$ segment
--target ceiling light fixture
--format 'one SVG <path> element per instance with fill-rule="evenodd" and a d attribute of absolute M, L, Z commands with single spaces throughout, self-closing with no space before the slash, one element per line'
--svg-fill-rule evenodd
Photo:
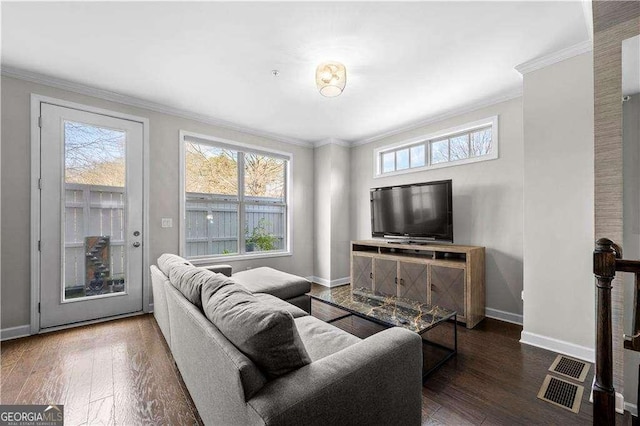
<path fill-rule="evenodd" d="M 344 90 L 346 83 L 346 69 L 343 64 L 336 62 L 326 62 L 319 65 L 316 70 L 316 82 L 318 89 L 323 96 L 328 97 L 334 97 L 340 95 Z"/>

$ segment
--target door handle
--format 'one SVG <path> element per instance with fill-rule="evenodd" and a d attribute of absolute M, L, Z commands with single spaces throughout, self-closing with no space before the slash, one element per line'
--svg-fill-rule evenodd
<path fill-rule="evenodd" d="M 373 279 L 373 274 L 374 273 L 370 272 L 370 279 Z"/>
<path fill-rule="evenodd" d="M 139 243 L 141 242 L 137 242 L 137 241 L 133 243 L 133 247 L 137 248 L 140 247 L 141 244 Z"/>

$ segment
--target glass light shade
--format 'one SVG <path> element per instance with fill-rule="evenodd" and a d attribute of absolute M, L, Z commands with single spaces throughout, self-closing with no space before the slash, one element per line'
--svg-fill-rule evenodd
<path fill-rule="evenodd" d="M 326 62 L 318 65 L 316 72 L 316 82 L 318 89 L 323 96 L 328 97 L 334 97 L 340 95 L 344 89 L 346 84 L 346 69 L 343 64 L 336 62 Z"/>

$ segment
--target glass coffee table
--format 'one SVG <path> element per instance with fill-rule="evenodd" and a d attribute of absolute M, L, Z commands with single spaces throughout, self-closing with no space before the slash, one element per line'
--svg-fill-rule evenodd
<path fill-rule="evenodd" d="M 422 336 L 423 346 L 432 346 L 444 351 L 445 355 L 434 364 L 430 364 L 423 358 L 423 379 L 457 354 L 457 312 L 407 299 L 391 296 L 375 294 L 371 290 L 362 288 L 352 289 L 350 285 L 343 286 L 312 291 L 306 295 L 316 300 L 346 311 L 345 315 L 338 316 L 327 322 L 334 322 L 354 315 L 387 327 L 401 326 Z M 422 335 L 449 320 L 453 321 L 453 347 L 449 347 L 427 339 Z"/>

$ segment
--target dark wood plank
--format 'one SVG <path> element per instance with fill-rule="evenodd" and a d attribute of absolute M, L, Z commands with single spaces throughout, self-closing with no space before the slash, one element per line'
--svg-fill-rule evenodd
<path fill-rule="evenodd" d="M 164 418 L 156 398 L 150 359 L 145 353 L 145 349 L 141 341 L 141 336 L 138 324 L 139 320 L 126 322 L 126 327 L 123 331 L 123 344 L 112 347 L 115 406 L 115 420 L 117 424 L 157 424 L 162 422 Z"/>
<path fill-rule="evenodd" d="M 139 326 L 141 330 L 142 340 L 146 353 L 149 357 L 151 364 L 151 370 L 156 386 L 154 389 L 157 395 L 156 398 L 158 402 L 158 411 L 163 413 L 164 421 L 168 424 L 195 424 L 197 421 L 190 408 L 186 398 L 181 388 L 175 385 L 177 381 L 176 372 L 173 367 L 172 363 L 165 354 L 166 348 L 158 337 L 156 330 L 153 326 L 152 322 L 148 320 L 139 322 Z"/>
<path fill-rule="evenodd" d="M 90 394 L 90 402 L 100 400 L 113 396 L 113 361 L 111 353 L 111 348 L 108 346 L 102 346 L 95 349 L 93 360 L 91 385 Z"/>
<path fill-rule="evenodd" d="M 64 403 L 65 407 L 65 424 L 74 425 L 82 424 L 87 422 L 89 409 L 93 364 L 93 350 L 91 352 L 77 358 L 73 366 L 72 374 L 69 380 L 67 395 Z"/>
<path fill-rule="evenodd" d="M 92 401 L 89 405 L 87 425 L 96 425 L 111 426 L 115 424 L 114 409 L 115 411 L 113 395 L 102 399 Z"/>

